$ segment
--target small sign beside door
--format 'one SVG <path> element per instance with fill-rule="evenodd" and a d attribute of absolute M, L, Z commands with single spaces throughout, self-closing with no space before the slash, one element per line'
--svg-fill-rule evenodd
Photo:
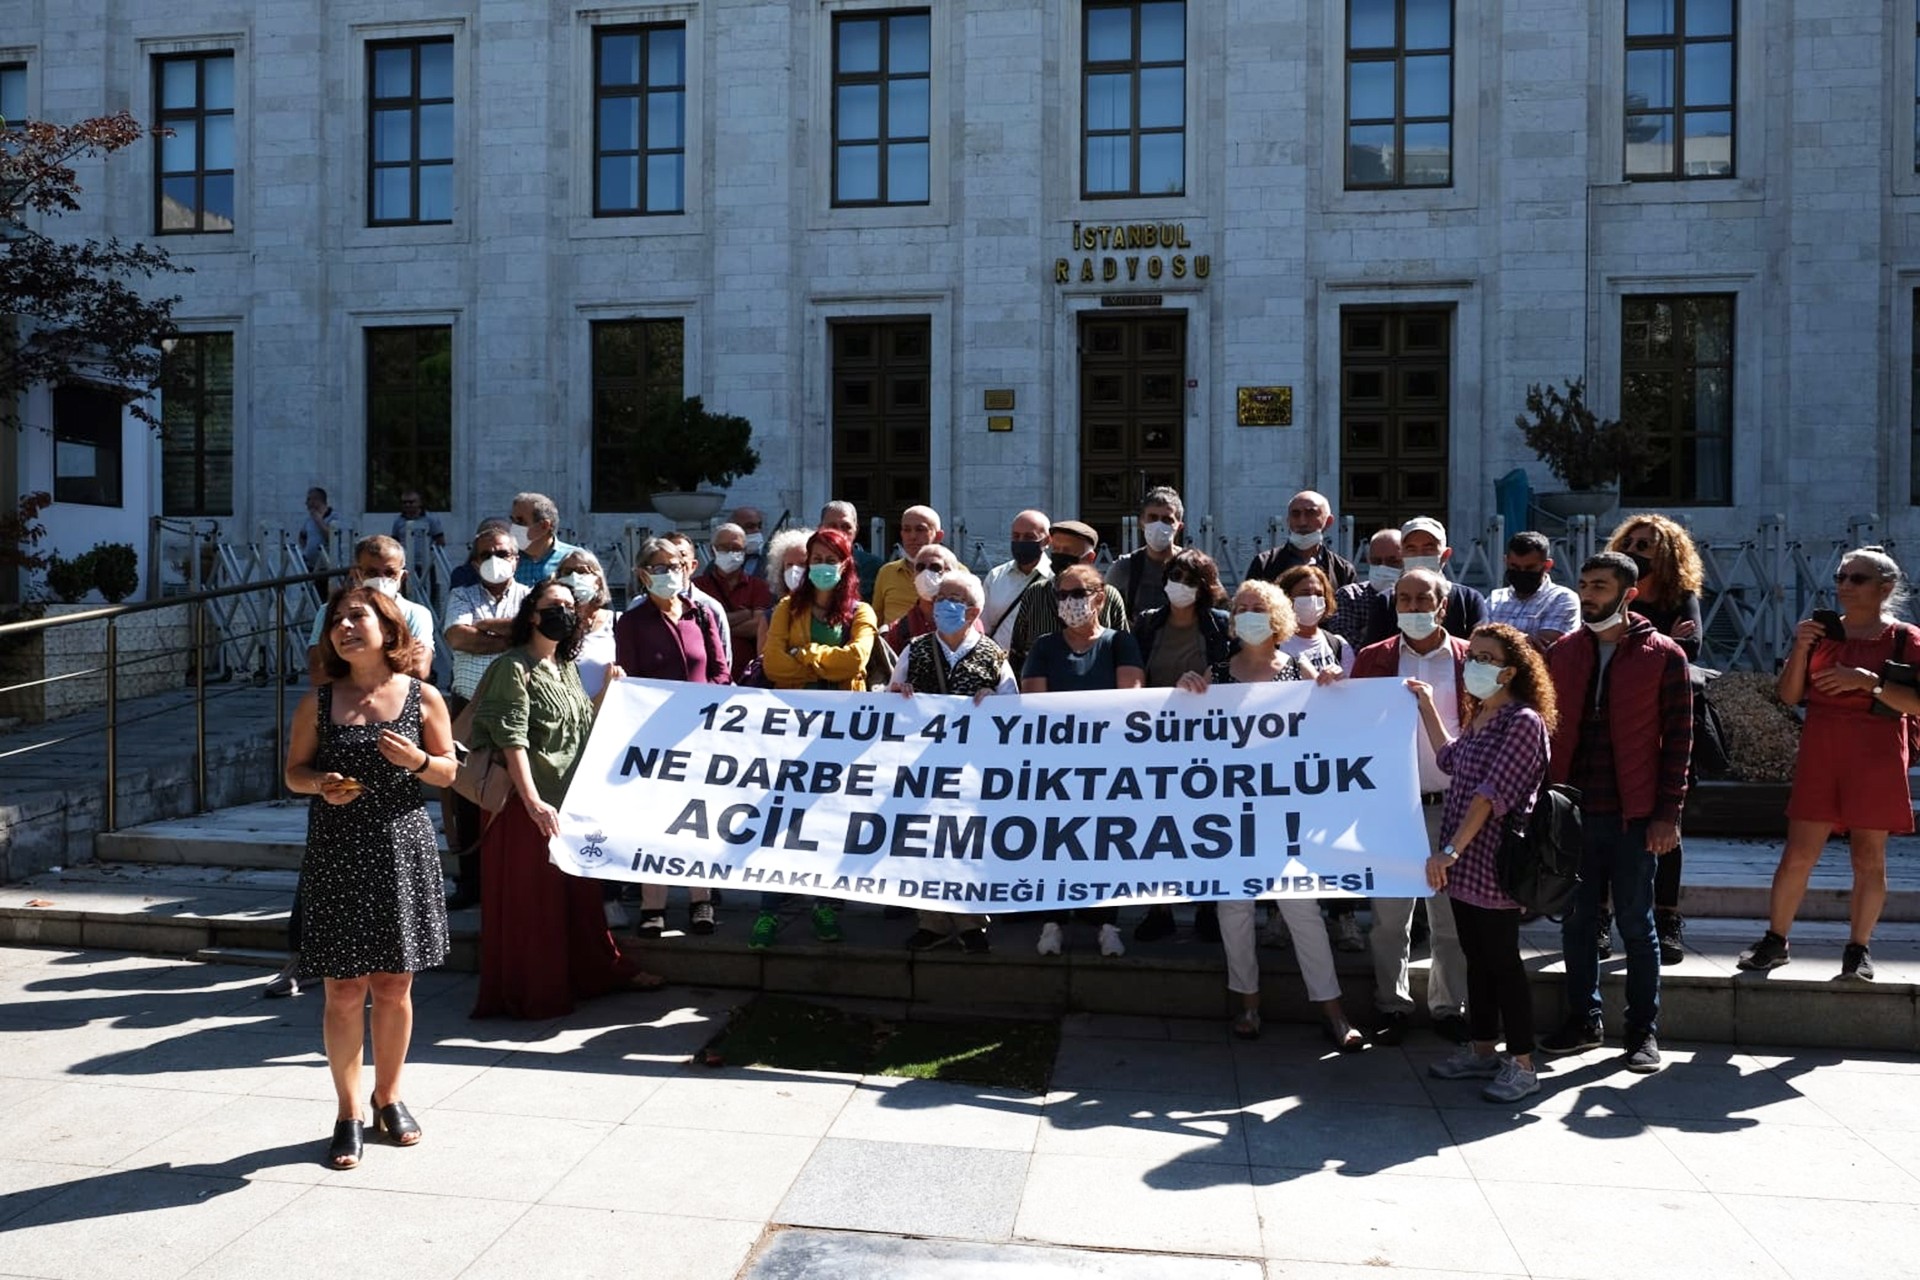
<path fill-rule="evenodd" d="M 1240 386 L 1237 394 L 1238 426 L 1292 426 L 1292 388 L 1288 386 Z"/>

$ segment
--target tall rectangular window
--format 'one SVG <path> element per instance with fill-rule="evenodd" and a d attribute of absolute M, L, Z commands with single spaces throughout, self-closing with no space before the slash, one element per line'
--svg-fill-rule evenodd
<path fill-rule="evenodd" d="M 367 399 L 366 424 L 366 510 L 397 510 L 401 493 L 418 490 L 428 510 L 447 510 L 450 506 L 452 440 L 452 329 L 448 325 L 368 328 L 365 332 Z"/>
<path fill-rule="evenodd" d="M 1452 0 L 1348 0 L 1346 72 L 1347 188 L 1444 187 L 1452 185 L 1453 25 Z"/>
<path fill-rule="evenodd" d="M 8 130 L 17 129 L 27 121 L 27 66 L 23 63 L 0 63 L 0 120 Z"/>
<path fill-rule="evenodd" d="M 1132 3 L 1088 3 L 1083 18 L 1083 195 L 1087 198 L 1174 196 L 1184 194 L 1186 4 L 1155 0 Z"/>
<path fill-rule="evenodd" d="M 1626 0 L 1625 173 L 1630 181 L 1734 177 L 1736 63 L 1734 42 L 1738 0 Z"/>
<path fill-rule="evenodd" d="M 1622 496 L 1637 504 L 1664 502 L 1709 505 L 1730 503 L 1733 413 L 1734 298 L 1731 294 L 1630 296 L 1622 299 L 1622 417 L 1643 422 L 1650 434 L 1648 465 L 1640 474 L 1622 477 Z"/>
<path fill-rule="evenodd" d="M 369 225 L 435 224 L 453 220 L 454 100 L 453 39 L 441 37 L 370 44 L 368 48 L 369 116 Z"/>
<path fill-rule="evenodd" d="M 930 189 L 930 19 L 927 10 L 901 12 L 848 14 L 836 17 L 833 36 L 833 203 L 838 206 L 926 204 Z"/>
<path fill-rule="evenodd" d="M 162 504 L 165 515 L 196 516 L 232 515 L 233 506 L 234 437 L 233 414 L 233 335 L 229 332 L 181 334 L 166 345 L 162 363 Z"/>
<path fill-rule="evenodd" d="M 658 460 L 647 456 L 645 441 L 649 419 L 672 410 L 684 400 L 684 322 L 679 319 L 596 321 L 591 327 L 592 428 L 592 508 L 598 512 L 651 510 L 650 493 L 657 491 Z"/>
<path fill-rule="evenodd" d="M 234 113 L 234 56 L 229 52 L 156 57 L 154 63 L 156 137 L 156 234 L 232 232 L 234 225 L 235 124 Z"/>
<path fill-rule="evenodd" d="M 602 28 L 595 32 L 595 135 L 594 209 L 596 216 L 681 213 L 685 211 L 686 89 L 686 45 L 684 24 L 643 27 Z"/>
<path fill-rule="evenodd" d="M 57 386 L 52 394 L 55 459 L 54 501 L 113 507 L 122 506 L 123 432 L 124 396 L 92 384 L 76 383 Z"/>

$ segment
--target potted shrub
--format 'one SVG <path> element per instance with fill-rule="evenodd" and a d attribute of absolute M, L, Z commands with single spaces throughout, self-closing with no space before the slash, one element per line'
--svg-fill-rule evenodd
<path fill-rule="evenodd" d="M 745 417 L 706 410 L 700 397 L 694 395 L 677 402 L 657 401 L 651 406 L 636 446 L 654 464 L 660 489 L 650 496 L 656 511 L 679 524 L 697 524 L 710 518 L 725 501 L 725 486 L 757 469 L 761 458 L 751 444 L 752 426 Z"/>
<path fill-rule="evenodd" d="M 91 551 L 69 558 L 55 554 L 47 560 L 45 571 L 47 588 L 58 601 L 68 604 L 76 603 L 96 585 L 95 553 Z"/>
<path fill-rule="evenodd" d="M 1514 419 L 1527 444 L 1553 475 L 1568 486 L 1567 493 L 1543 492 L 1536 494 L 1537 505 L 1558 516 L 1601 515 L 1613 509 L 1618 503 L 1618 483 L 1623 475 L 1635 474 L 1646 465 L 1651 446 L 1648 431 L 1637 422 L 1601 418 L 1584 401 L 1584 378 L 1565 381 L 1564 392 L 1550 385 L 1532 384 L 1527 389 L 1524 412 Z"/>
<path fill-rule="evenodd" d="M 135 592 L 139 585 L 137 552 L 131 544 L 102 542 L 96 545 L 88 554 L 92 561 L 93 576 L 92 583 L 109 603 L 119 603 Z"/>

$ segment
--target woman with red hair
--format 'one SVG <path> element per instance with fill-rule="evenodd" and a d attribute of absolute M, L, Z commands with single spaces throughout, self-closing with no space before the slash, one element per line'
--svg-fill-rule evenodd
<path fill-rule="evenodd" d="M 762 654 L 763 671 L 775 688 L 787 690 L 866 690 L 866 671 L 876 638 L 876 614 L 860 597 L 860 584 L 851 541 L 838 530 L 821 528 L 806 541 L 806 571 L 798 586 L 776 604 L 766 628 Z M 757 917 L 749 935 L 749 948 L 762 951 L 772 944 L 779 928 L 778 911 L 793 895 L 762 893 Z M 814 899 L 809 912 L 815 937 L 822 942 L 838 942 L 842 935 L 833 906 L 825 899 Z"/>

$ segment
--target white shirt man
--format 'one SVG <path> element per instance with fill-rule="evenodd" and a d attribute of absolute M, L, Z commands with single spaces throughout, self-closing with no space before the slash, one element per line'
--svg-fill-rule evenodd
<path fill-rule="evenodd" d="M 982 612 L 982 628 L 1004 649 L 1009 649 L 1022 595 L 1032 583 L 1052 578 L 1053 570 L 1046 553 L 1050 527 L 1048 517 L 1037 509 L 1019 512 L 1013 521 L 1010 540 L 1013 558 L 990 569 L 983 581 L 985 600 Z"/>

